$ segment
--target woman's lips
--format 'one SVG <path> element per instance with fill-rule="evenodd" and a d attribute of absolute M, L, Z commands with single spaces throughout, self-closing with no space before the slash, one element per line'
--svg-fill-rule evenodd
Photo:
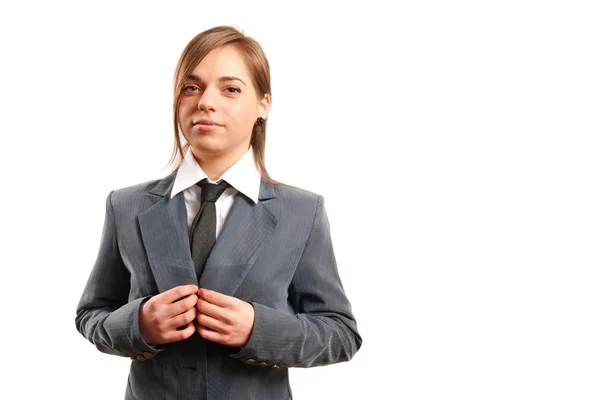
<path fill-rule="evenodd" d="M 201 131 L 206 132 L 210 132 L 215 130 L 218 128 L 220 128 L 220 125 L 214 124 L 204 124 L 198 123 L 200 124 L 195 124 L 194 127 L 195 128 Z"/>

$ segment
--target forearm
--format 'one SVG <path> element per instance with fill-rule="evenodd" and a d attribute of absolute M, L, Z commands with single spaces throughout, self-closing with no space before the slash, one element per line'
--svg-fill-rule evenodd
<path fill-rule="evenodd" d="M 81 303 L 77 310 L 76 323 L 77 330 L 87 339 L 96 346 L 99 351 L 110 354 L 127 357 L 134 357 L 146 352 L 157 353 L 163 350 L 149 345 L 142 339 L 139 328 L 139 310 L 142 303 L 146 298 L 141 298 L 130 302 L 116 309 L 110 306 L 94 307 Z"/>
<path fill-rule="evenodd" d="M 289 367 L 310 367 L 326 365 L 350 360 L 361 346 L 362 339 L 358 333 L 354 319 L 337 313 L 303 314 L 292 315 L 259 304 L 253 303 L 255 310 L 255 325 L 249 341 L 238 353 L 232 355 L 233 358 L 259 364 L 263 362 L 270 366 Z"/>
<path fill-rule="evenodd" d="M 115 221 L 111 203 L 112 191 L 106 198 L 106 213 L 101 242 L 97 258 L 77 307 L 75 322 L 78 331 L 102 352 L 122 356 L 132 357 L 148 352 L 155 353 L 159 351 L 145 343 L 141 337 L 139 327 L 139 312 L 141 304 L 149 297 L 139 298 L 128 303 L 130 275 L 122 260 L 119 248 Z"/>

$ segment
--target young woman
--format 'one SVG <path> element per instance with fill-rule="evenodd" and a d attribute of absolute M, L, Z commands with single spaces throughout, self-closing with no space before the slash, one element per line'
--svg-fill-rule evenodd
<path fill-rule="evenodd" d="M 191 40 L 182 53 L 175 74 L 174 117 L 175 143 L 172 161 L 178 161 L 175 170 L 167 177 L 110 192 L 106 202 L 106 214 L 99 254 L 77 308 L 76 325 L 79 332 L 103 352 L 132 358 L 125 399 L 292 399 L 287 368 L 320 366 L 350 360 L 363 343 L 337 270 L 323 197 L 308 191 L 284 185 L 270 178 L 264 164 L 267 118 L 271 103 L 269 64 L 259 44 L 236 29 L 222 26 L 204 31 Z"/>

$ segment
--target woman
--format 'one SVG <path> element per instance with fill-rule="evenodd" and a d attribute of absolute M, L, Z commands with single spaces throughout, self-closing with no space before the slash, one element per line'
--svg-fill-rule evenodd
<path fill-rule="evenodd" d="M 198 34 L 185 48 L 176 67 L 174 105 L 175 147 L 171 161 L 178 160 L 178 167 L 165 178 L 113 191 L 107 196 L 105 221 L 99 254 L 77 308 L 76 325 L 79 332 L 103 352 L 132 358 L 125 399 L 291 399 L 287 368 L 320 366 L 350 360 L 363 343 L 337 271 L 323 197 L 270 179 L 264 164 L 266 125 L 271 99 L 269 64 L 259 44 L 232 27 L 216 27 Z"/>

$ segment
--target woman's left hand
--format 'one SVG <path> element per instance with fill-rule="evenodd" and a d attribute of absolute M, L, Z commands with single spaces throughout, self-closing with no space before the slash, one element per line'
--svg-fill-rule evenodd
<path fill-rule="evenodd" d="M 196 306 L 199 311 L 196 318 L 198 323 L 197 330 L 201 337 L 211 341 L 230 346 L 237 347 L 241 347 L 245 346 L 249 339 L 253 329 L 254 323 L 254 307 L 249 303 L 234 297 L 228 296 L 208 289 L 200 288 L 197 293 L 199 299 Z"/>

